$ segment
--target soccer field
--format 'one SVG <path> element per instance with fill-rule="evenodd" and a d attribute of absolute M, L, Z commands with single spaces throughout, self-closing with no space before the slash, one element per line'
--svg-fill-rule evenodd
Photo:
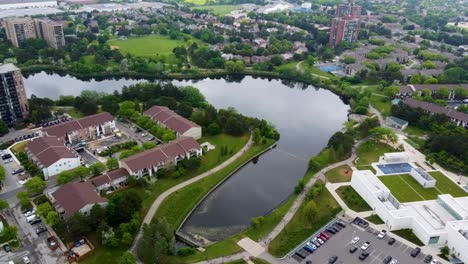
<path fill-rule="evenodd" d="M 430 174 L 437 180 L 435 188 L 424 188 L 408 174 L 395 175 L 389 176 L 380 176 L 379 178 L 390 190 L 393 195 L 401 202 L 410 202 L 436 199 L 439 194 L 450 194 L 455 197 L 468 196 L 466 192 L 440 172 Z"/>

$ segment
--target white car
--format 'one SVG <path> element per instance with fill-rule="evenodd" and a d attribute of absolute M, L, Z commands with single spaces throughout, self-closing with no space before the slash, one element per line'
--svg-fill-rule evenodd
<path fill-rule="evenodd" d="M 31 263 L 28 257 L 26 256 L 23 257 L 23 262 L 24 264 L 28 264 Z"/>
<path fill-rule="evenodd" d="M 365 251 L 366 250 L 370 247 L 370 242 L 368 241 L 366 242 L 361 246 L 361 250 Z"/>
<path fill-rule="evenodd" d="M 391 259 L 393 260 L 388 264 L 396 264 L 399 262 L 395 259 Z"/>
<path fill-rule="evenodd" d="M 359 237 L 355 237 L 351 240 L 351 244 L 355 244 L 361 239 Z"/>
<path fill-rule="evenodd" d="M 13 162 L 13 159 L 12 160 L 11 158 L 7 160 L 3 163 L 7 164 Z"/>
<path fill-rule="evenodd" d="M 320 244 L 324 244 L 324 241 L 321 239 L 317 237 L 316 239 Z"/>
<path fill-rule="evenodd" d="M 36 212 L 33 210 L 29 210 L 31 211 L 28 211 L 24 213 L 25 217 L 28 217 L 34 214 Z"/>
<path fill-rule="evenodd" d="M 382 239 L 386 236 L 387 231 L 386 230 L 382 230 L 377 236 L 377 238 Z"/>
<path fill-rule="evenodd" d="M 431 264 L 439 264 L 440 262 L 436 259 L 434 257 L 430 263 Z"/>
<path fill-rule="evenodd" d="M 147 134 L 146 133 L 142 133 L 141 136 L 141 137 L 145 137 Z"/>

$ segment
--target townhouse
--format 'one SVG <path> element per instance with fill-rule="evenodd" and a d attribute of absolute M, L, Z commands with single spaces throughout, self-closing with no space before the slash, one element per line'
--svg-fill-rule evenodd
<path fill-rule="evenodd" d="M 412 108 L 420 108 L 428 113 L 435 114 L 442 114 L 447 116 L 450 120 L 452 122 L 459 126 L 468 127 L 468 114 L 461 112 L 451 108 L 448 108 L 432 103 L 416 100 L 412 98 L 407 98 L 401 101 Z"/>
<path fill-rule="evenodd" d="M 198 139 L 202 137 L 202 128 L 198 125 L 187 119 L 179 115 L 165 106 L 153 106 L 144 112 L 144 114 L 151 117 L 157 124 L 170 129 L 175 133 L 177 137 L 187 136 L 188 137 L 192 137 Z"/>
<path fill-rule="evenodd" d="M 451 100 L 455 98 L 455 91 L 458 87 L 465 89 L 463 90 L 468 90 L 468 84 L 410 84 L 406 85 L 400 86 L 400 91 L 398 95 L 401 97 L 411 97 L 414 95 L 421 95 L 424 89 L 428 89 L 431 93 L 433 95 L 437 94 L 438 90 L 443 87 L 447 88 L 449 91 L 449 95 L 448 99 Z"/>

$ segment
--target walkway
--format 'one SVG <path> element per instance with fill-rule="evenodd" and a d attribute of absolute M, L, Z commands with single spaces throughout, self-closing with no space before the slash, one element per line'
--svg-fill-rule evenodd
<path fill-rule="evenodd" d="M 130 249 L 136 256 L 136 250 L 143 233 L 143 228 L 144 224 L 149 224 L 153 218 L 157 210 L 161 204 L 168 196 L 177 191 L 189 185 L 213 174 L 223 169 L 232 163 L 243 155 L 253 144 L 252 135 L 251 135 L 248 142 L 243 148 L 230 158 L 221 164 L 214 168 L 191 179 L 181 183 L 171 188 L 160 195 L 158 197 L 153 203 L 147 213 L 140 227 L 140 229 Z"/>

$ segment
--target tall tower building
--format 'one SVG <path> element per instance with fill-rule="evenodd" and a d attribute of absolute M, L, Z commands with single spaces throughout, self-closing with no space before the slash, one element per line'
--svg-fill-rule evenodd
<path fill-rule="evenodd" d="M 350 43 L 357 42 L 360 23 L 360 18 L 362 10 L 362 7 L 358 5 L 353 4 L 341 4 L 337 6 L 336 17 L 332 19 L 332 22 L 330 30 L 329 43 L 329 47 L 334 47 L 338 45 L 343 41 Z"/>
<path fill-rule="evenodd" d="M 8 125 L 13 125 L 26 119 L 29 113 L 29 108 L 26 94 L 23 81 L 23 77 L 20 71 L 17 67 L 10 63 L 11 64 L 4 64 L 0 65 L 0 119 L 4 121 Z"/>
<path fill-rule="evenodd" d="M 21 18 L 14 17 L 10 18 L 6 18 L 4 21 L 4 26 L 6 30 L 7 39 L 16 47 L 18 47 L 28 39 L 33 38 L 39 38 L 43 39 L 47 42 L 50 47 L 55 48 L 60 48 L 65 46 L 65 42 L 62 24 L 58 22 L 47 19 L 34 19 L 29 17 Z"/>
<path fill-rule="evenodd" d="M 12 18 L 8 18 L 4 20 L 7 39 L 11 41 L 12 44 L 16 47 L 18 47 L 28 39 L 32 38 L 36 38 L 36 31 L 34 23 L 32 19 L 27 17 L 21 18 L 14 17 Z"/>

